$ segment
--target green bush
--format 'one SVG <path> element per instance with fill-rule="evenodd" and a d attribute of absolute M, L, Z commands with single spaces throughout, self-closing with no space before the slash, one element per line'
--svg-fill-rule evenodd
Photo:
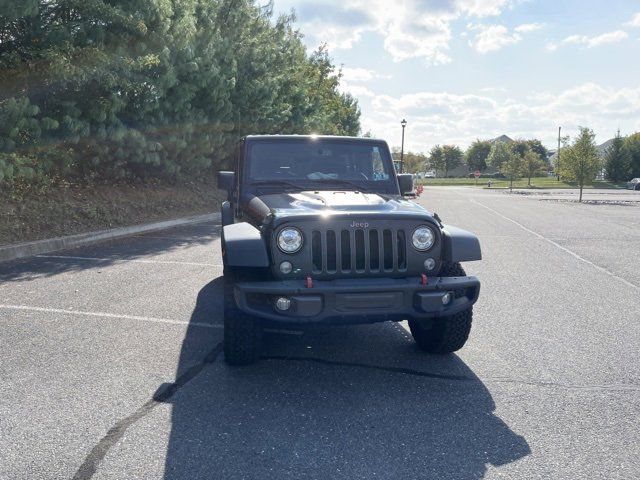
<path fill-rule="evenodd" d="M 229 159 L 236 139 L 248 133 L 295 133 L 358 134 L 360 112 L 355 99 L 338 91 L 339 75 L 324 47 L 309 56 L 290 17 L 273 18 L 269 7 L 259 7 L 254 0 L 129 0 L 125 1 L 83 0 L 28 0 L 21 7 L 0 1 L 0 185 L 10 186 L 20 182 L 33 185 L 59 181 L 78 182 L 142 180 L 180 181 L 203 178 Z"/>

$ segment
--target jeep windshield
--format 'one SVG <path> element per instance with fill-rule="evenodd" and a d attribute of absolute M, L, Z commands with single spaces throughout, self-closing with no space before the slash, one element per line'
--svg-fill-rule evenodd
<path fill-rule="evenodd" d="M 245 166 L 245 173 L 248 184 L 261 189 L 276 188 L 307 190 L 313 189 L 326 190 L 357 190 L 382 193 L 397 194 L 398 190 L 392 170 L 392 162 L 387 146 L 383 142 L 340 139 L 320 139 L 306 138 L 294 139 L 285 138 L 281 139 L 250 141 Z"/>

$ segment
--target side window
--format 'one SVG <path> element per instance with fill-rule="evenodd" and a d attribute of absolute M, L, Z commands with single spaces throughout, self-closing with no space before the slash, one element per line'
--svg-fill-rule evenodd
<path fill-rule="evenodd" d="M 384 164 L 382 158 L 379 147 L 373 147 L 372 152 L 373 179 L 373 180 L 380 181 L 389 180 L 389 174 L 385 172 Z"/>

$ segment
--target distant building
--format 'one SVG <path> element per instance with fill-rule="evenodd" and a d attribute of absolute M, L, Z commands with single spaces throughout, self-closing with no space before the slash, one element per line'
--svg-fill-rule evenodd
<path fill-rule="evenodd" d="M 604 159 L 606 155 L 614 140 L 613 138 L 597 146 L 598 155 L 599 155 L 601 159 Z M 555 165 L 556 160 L 557 156 L 557 151 L 550 152 L 549 163 L 550 161 L 551 165 Z"/>
<path fill-rule="evenodd" d="M 496 142 L 505 143 L 514 143 L 514 140 L 509 137 L 506 135 L 502 135 L 498 137 L 489 141 L 492 143 L 498 143 Z"/>

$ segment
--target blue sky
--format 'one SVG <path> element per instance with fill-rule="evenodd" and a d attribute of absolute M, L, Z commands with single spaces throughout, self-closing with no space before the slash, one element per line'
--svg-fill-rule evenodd
<path fill-rule="evenodd" d="M 382 0 L 275 0 L 275 11 L 283 12 L 295 11 L 309 49 L 326 42 L 335 62 L 344 67 L 342 89 L 355 95 L 361 104 L 363 129 L 396 145 L 400 143 L 400 121 L 404 116 L 408 121 L 406 147 L 411 150 L 425 151 L 435 144 L 455 143 L 465 147 L 476 138 L 492 138 L 502 134 L 517 138 L 540 138 L 549 148 L 555 144 L 559 125 L 572 136 L 579 125 L 593 128 L 600 143 L 612 137 L 618 128 L 625 134 L 640 131 L 640 0 L 406 0 L 393 2 Z"/>

